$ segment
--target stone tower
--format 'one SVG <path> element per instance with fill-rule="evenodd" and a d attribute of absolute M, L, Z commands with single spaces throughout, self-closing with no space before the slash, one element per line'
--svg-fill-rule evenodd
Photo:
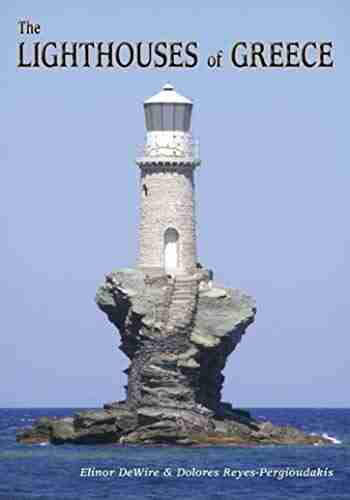
<path fill-rule="evenodd" d="M 146 270 L 163 270 L 172 275 L 184 275 L 193 273 L 197 264 L 194 180 L 194 170 L 200 163 L 197 144 L 193 141 L 191 130 L 192 101 L 178 94 L 170 84 L 166 84 L 159 93 L 144 102 L 145 119 L 147 132 L 145 143 L 140 156 L 136 161 L 141 171 L 140 191 L 141 201 L 141 215 L 139 235 L 139 267 Z"/>

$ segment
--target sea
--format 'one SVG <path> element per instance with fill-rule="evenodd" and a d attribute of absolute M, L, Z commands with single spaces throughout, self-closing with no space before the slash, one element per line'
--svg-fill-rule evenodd
<path fill-rule="evenodd" d="M 315 433 L 330 437 L 332 441 L 328 446 L 229 446 L 189 447 L 184 446 L 68 445 L 25 445 L 16 443 L 15 437 L 17 428 L 30 426 L 35 419 L 42 416 L 70 416 L 80 408 L 20 408 L 14 409 L 0 409 L 0 500 L 25 500 L 29 499 L 56 500 L 72 499 L 76 500 L 105 499 L 139 500 L 150 499 L 162 500 L 183 499 L 283 500 L 289 499 L 322 500 L 350 500 L 350 409 L 300 408 L 248 408 L 257 419 L 283 425 L 292 425 L 310 433 Z"/>

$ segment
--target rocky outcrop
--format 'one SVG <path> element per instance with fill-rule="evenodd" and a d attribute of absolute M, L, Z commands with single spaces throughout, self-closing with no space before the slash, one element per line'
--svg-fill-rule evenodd
<path fill-rule="evenodd" d="M 172 278 L 161 272 L 152 274 L 138 270 L 128 269 L 109 274 L 106 278 L 105 284 L 99 288 L 96 299 L 99 306 L 118 329 L 121 337 L 120 349 L 129 357 L 131 363 L 128 369 L 127 402 L 133 407 L 137 408 L 146 406 L 187 410 L 202 414 L 204 410 L 211 415 L 220 414 L 221 391 L 224 378 L 221 373 L 225 365 L 228 355 L 235 349 L 247 327 L 254 320 L 255 305 L 252 299 L 236 290 L 227 289 L 209 284 L 209 273 L 201 271 L 191 276 Z"/>
<path fill-rule="evenodd" d="M 218 444 L 300 443 L 311 444 L 328 442 L 323 437 L 309 436 L 295 429 L 276 427 L 269 423 L 259 423 L 250 416 L 248 412 L 233 409 L 230 404 L 221 402 L 221 394 L 224 378 L 222 373 L 228 357 L 236 347 L 249 324 L 253 322 L 256 310 L 254 300 L 239 291 L 225 288 L 212 283 L 210 272 L 199 269 L 197 273 L 187 276 L 170 277 L 163 272 L 130 269 L 125 269 L 108 274 L 105 283 L 97 290 L 96 301 L 99 307 L 119 331 L 121 341 L 120 348 L 131 361 L 127 371 L 126 400 L 105 405 L 103 409 L 78 412 L 72 417 L 61 419 L 39 419 L 31 429 L 20 430 L 17 437 L 20 442 L 29 443 L 48 441 L 57 444 L 68 442 L 81 444 L 98 443 L 117 443 Z"/>
<path fill-rule="evenodd" d="M 140 407 L 136 412 L 127 406 L 125 402 L 117 402 L 110 404 L 106 404 L 103 409 L 82 411 L 77 413 L 73 417 L 59 418 L 52 418 L 42 417 L 35 422 L 32 428 L 19 430 L 17 436 L 18 442 L 26 444 L 35 444 L 49 442 L 56 445 L 65 443 L 80 444 L 165 444 L 188 445 L 233 445 L 286 444 L 328 444 L 329 440 L 321 436 L 309 435 L 290 427 L 277 427 L 268 422 L 260 423 L 254 420 L 247 411 L 231 410 L 231 416 L 221 419 L 211 417 L 207 414 L 173 408 L 162 408 Z"/>

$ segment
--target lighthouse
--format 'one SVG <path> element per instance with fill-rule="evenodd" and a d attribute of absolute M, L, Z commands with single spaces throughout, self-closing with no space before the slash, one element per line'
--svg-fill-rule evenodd
<path fill-rule="evenodd" d="M 172 85 L 166 83 L 161 91 L 144 102 L 145 121 L 147 134 L 141 153 L 135 161 L 140 168 L 140 216 L 138 265 L 143 270 L 161 270 L 173 276 L 191 274 L 195 271 L 197 262 L 195 204 L 195 187 L 194 178 L 195 168 L 200 165 L 198 144 L 193 138 L 191 131 L 192 101 L 176 92 Z"/>

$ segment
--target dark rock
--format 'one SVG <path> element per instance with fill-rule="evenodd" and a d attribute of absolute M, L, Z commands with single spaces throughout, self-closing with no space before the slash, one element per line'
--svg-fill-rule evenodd
<path fill-rule="evenodd" d="M 79 412 L 74 415 L 74 425 L 76 429 L 86 429 L 94 426 L 105 425 L 114 425 L 115 423 L 116 417 L 109 411 L 101 409 L 96 410 L 88 410 Z"/>
<path fill-rule="evenodd" d="M 61 444 L 67 442 L 74 442 L 76 435 L 74 427 L 74 419 L 70 417 L 54 420 L 51 423 L 51 430 L 50 439 L 52 443 L 57 444 Z"/>
<path fill-rule="evenodd" d="M 22 430 L 17 437 L 20 442 L 29 443 L 45 440 L 58 444 L 66 442 L 84 444 L 108 443 L 179 444 L 207 445 L 218 444 L 236 445 L 273 443 L 278 444 L 323 444 L 328 441 L 318 436 L 309 436 L 291 427 L 277 427 L 268 422 L 259 423 L 245 410 L 234 409 L 230 403 L 221 402 L 221 393 L 224 380 L 222 373 L 228 357 L 235 349 L 248 327 L 254 320 L 256 310 L 254 300 L 237 290 L 228 289 L 215 284 L 211 286 L 212 274 L 201 268 L 191 276 L 180 276 L 174 279 L 160 270 L 145 270 L 125 269 L 108 274 L 104 283 L 97 291 L 96 302 L 119 331 L 121 342 L 120 348 L 130 360 L 130 365 L 125 372 L 128 378 L 126 389 L 126 401 L 107 403 L 103 409 L 80 411 L 73 418 L 57 419 L 40 418 L 30 430 Z"/>
<path fill-rule="evenodd" d="M 51 436 L 52 422 L 55 420 L 48 417 L 41 417 L 35 421 L 32 428 L 18 429 L 16 436 L 16 440 L 21 443 L 28 444 L 32 444 L 49 442 L 51 440 Z"/>
<path fill-rule="evenodd" d="M 115 425 L 111 424 L 103 424 L 99 423 L 98 425 L 92 425 L 87 428 L 80 428 L 76 429 L 75 433 L 74 442 L 78 444 L 102 444 L 118 442 L 121 435 L 121 432 L 117 429 Z"/>
<path fill-rule="evenodd" d="M 36 444 L 45 443 L 50 441 L 50 436 L 46 434 L 42 434 L 38 432 L 37 433 L 33 427 L 31 428 L 26 428 L 18 429 L 17 433 L 16 434 L 16 441 L 17 441 L 24 444 Z"/>
<path fill-rule="evenodd" d="M 109 274 L 104 285 L 97 291 L 96 302 L 118 329 L 122 339 L 121 350 L 130 358 L 131 362 L 128 372 L 127 401 L 134 406 L 174 406 L 186 409 L 199 404 L 215 412 L 219 411 L 223 379 L 222 372 L 228 356 L 236 347 L 249 324 L 255 319 L 255 304 L 252 299 L 236 290 L 231 290 L 220 287 L 210 288 L 208 284 L 208 273 L 201 271 L 196 275 L 178 278 L 174 281 L 159 271 L 155 275 L 146 277 L 140 270 L 126 269 Z"/>
<path fill-rule="evenodd" d="M 74 419 L 74 428 L 75 432 L 74 441 L 80 444 L 93 444 L 100 443 L 117 442 L 123 433 L 127 433 L 135 429 L 137 425 L 137 416 L 135 411 L 130 410 L 125 403 L 119 402 L 117 403 L 107 404 L 104 409 L 82 411 L 75 414 Z"/>

